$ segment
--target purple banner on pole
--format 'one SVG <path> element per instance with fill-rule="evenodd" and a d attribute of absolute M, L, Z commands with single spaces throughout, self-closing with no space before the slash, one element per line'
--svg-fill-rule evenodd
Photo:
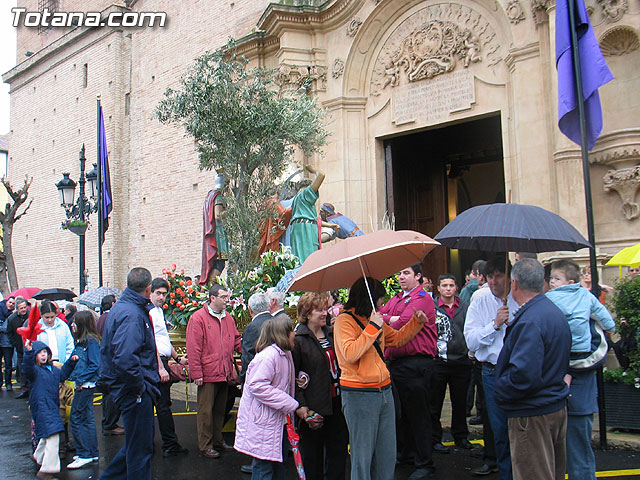
<path fill-rule="evenodd" d="M 101 192 L 102 190 L 102 210 L 101 212 L 103 225 L 101 242 L 104 243 L 104 235 L 108 228 L 109 224 L 108 218 L 113 208 L 108 156 L 108 152 L 106 144 L 106 138 L 102 107 L 100 107 L 100 159 L 102 179 Z"/>
<path fill-rule="evenodd" d="M 587 134 L 588 150 L 592 149 L 603 128 L 602 111 L 599 97 L 598 88 L 610 81 L 614 78 L 603 56 L 589 20 L 585 5 L 583 0 L 556 0 L 556 61 L 558 80 L 558 124 L 561 131 L 576 144 L 581 145 L 580 136 L 580 127 L 577 102 L 576 86 L 572 56 L 571 34 L 568 1 L 575 1 L 575 21 L 580 59 Z"/>

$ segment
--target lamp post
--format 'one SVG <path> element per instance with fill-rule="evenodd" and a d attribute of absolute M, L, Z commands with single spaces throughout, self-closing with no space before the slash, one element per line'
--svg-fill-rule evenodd
<path fill-rule="evenodd" d="M 84 143 L 79 153 L 80 167 L 80 176 L 78 182 L 80 188 L 77 200 L 74 202 L 76 182 L 70 178 L 69 173 L 63 173 L 63 177 L 56 185 L 60 195 L 60 202 L 65 211 L 68 222 L 67 229 L 79 236 L 79 284 L 80 290 L 79 294 L 83 293 L 86 285 L 85 270 L 85 233 L 88 226 L 88 218 L 92 212 L 97 212 L 98 207 L 97 196 L 97 167 L 94 163 L 94 168 L 85 176 L 85 148 Z M 85 184 L 89 181 L 91 201 L 85 196 Z"/>

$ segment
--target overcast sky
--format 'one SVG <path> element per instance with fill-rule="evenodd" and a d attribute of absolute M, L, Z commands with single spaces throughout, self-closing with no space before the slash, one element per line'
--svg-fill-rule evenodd
<path fill-rule="evenodd" d="M 12 26 L 13 16 L 10 10 L 16 5 L 16 0 L 0 0 L 0 73 L 3 74 L 15 66 L 16 50 L 16 29 Z M 9 97 L 9 85 L 1 82 L 0 95 L 0 134 L 5 134 L 9 132 L 9 110 L 10 106 Z"/>

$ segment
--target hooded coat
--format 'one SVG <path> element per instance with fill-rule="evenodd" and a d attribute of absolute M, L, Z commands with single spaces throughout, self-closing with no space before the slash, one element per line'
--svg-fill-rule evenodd
<path fill-rule="evenodd" d="M 23 359 L 22 372 L 32 385 L 29 396 L 29 403 L 34 424 L 35 434 L 37 439 L 45 438 L 65 430 L 59 410 L 59 384 L 67 379 L 75 367 L 76 361 L 69 359 L 61 369 L 51 365 L 36 365 L 35 356 L 45 348 L 51 356 L 51 350 L 44 342 L 34 341 L 31 350 L 25 350 Z"/>

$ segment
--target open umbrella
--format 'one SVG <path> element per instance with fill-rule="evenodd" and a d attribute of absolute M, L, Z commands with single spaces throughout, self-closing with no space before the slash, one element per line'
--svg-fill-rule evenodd
<path fill-rule="evenodd" d="M 422 262 L 427 253 L 440 243 L 421 233 L 408 230 L 397 231 L 381 230 L 376 232 L 356 237 L 352 237 L 331 246 L 312 253 L 302 265 L 289 289 L 296 291 L 326 291 L 351 286 L 357 279 L 366 275 L 381 280 L 405 267 Z"/>
<path fill-rule="evenodd" d="M 491 252 L 538 252 L 574 250 L 591 247 L 590 243 L 568 222 L 556 214 L 536 206 L 515 204 L 498 203 L 473 207 L 461 213 L 442 229 L 434 238 L 444 245 L 456 249 L 467 249 Z"/>
<path fill-rule="evenodd" d="M 633 268 L 640 266 L 640 243 L 625 248 L 616 253 L 605 265 L 619 265 L 619 277 L 622 278 L 622 266 L 635 267 Z"/>
<path fill-rule="evenodd" d="M 301 266 L 298 266 L 294 268 L 286 271 L 282 278 L 280 279 L 274 288 L 274 291 L 279 292 L 287 292 L 293 282 L 295 277 L 299 270 L 300 270 Z"/>
<path fill-rule="evenodd" d="M 101 286 L 97 288 L 90 291 L 84 293 L 78 297 L 78 303 L 90 306 L 95 308 L 99 308 L 101 304 L 102 298 L 107 295 L 114 295 L 119 298 L 122 294 L 122 290 L 112 287 Z"/>
<path fill-rule="evenodd" d="M 73 300 L 77 295 L 72 291 L 68 289 L 60 288 L 52 288 L 48 289 L 42 290 L 36 294 L 31 297 L 37 300 L 44 300 L 46 299 L 54 301 L 57 300 Z"/>
<path fill-rule="evenodd" d="M 23 297 L 25 299 L 29 299 L 33 297 L 33 295 L 34 295 L 41 291 L 41 289 L 40 288 L 30 287 L 25 287 L 12 291 L 8 296 L 18 297 L 19 296 Z"/>

